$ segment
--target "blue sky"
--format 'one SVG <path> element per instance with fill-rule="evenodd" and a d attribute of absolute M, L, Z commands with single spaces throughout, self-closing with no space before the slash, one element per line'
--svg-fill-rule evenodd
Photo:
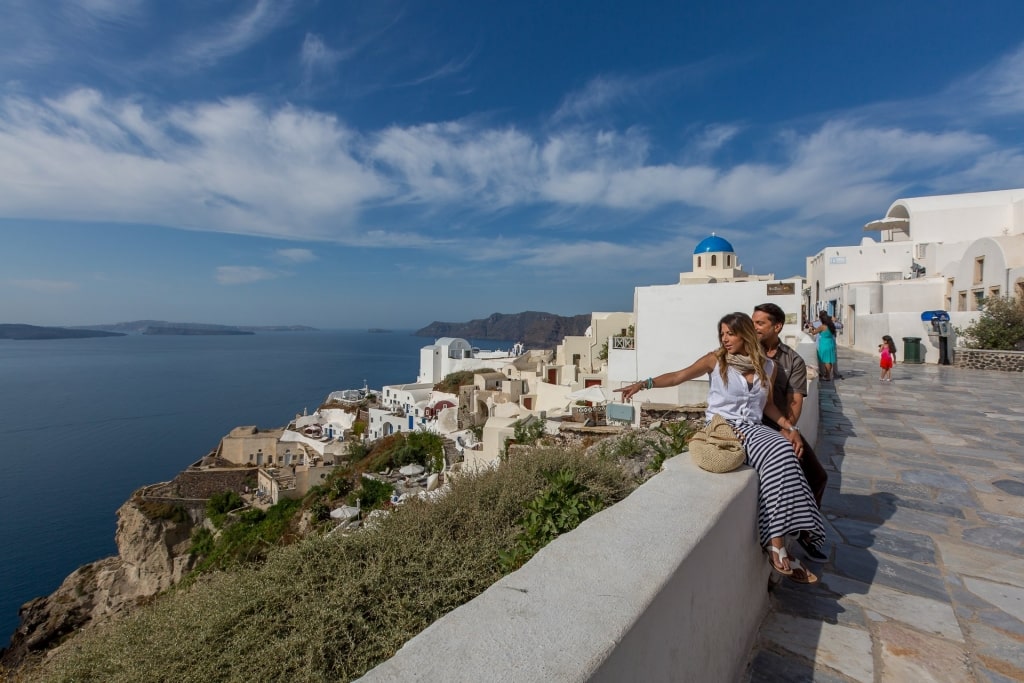
<path fill-rule="evenodd" d="M 746 270 L 784 277 L 804 273 L 804 258 L 825 246 L 859 242 L 864 222 L 880 217 L 896 197 L 1021 187 L 1024 173 L 1024 4 L 1014 1 L 881 3 L 587 2 L 208 0 L 6 0 L 0 11 L 0 322 L 74 325 L 148 318 L 241 324 L 306 324 L 322 327 L 411 327 L 529 309 L 568 314 L 631 309 L 634 285 L 673 283 L 690 264 L 695 243 L 713 231 L 732 241 Z"/>

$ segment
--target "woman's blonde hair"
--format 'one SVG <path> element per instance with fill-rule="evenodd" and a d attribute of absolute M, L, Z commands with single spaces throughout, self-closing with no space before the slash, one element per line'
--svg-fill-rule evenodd
<path fill-rule="evenodd" d="M 771 386 L 765 369 L 767 358 L 762 347 L 751 318 L 743 312 L 734 312 L 724 316 L 719 320 L 717 328 L 720 344 L 715 353 L 723 383 L 728 384 L 726 358 L 727 352 L 721 344 L 721 328 L 723 324 L 728 326 L 732 333 L 739 337 L 743 343 L 745 353 L 749 358 L 762 385 L 770 390 Z"/>

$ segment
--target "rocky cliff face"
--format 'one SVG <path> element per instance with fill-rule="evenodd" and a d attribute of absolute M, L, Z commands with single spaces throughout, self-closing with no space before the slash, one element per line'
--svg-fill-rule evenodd
<path fill-rule="evenodd" d="M 68 576 L 57 590 L 49 596 L 34 599 L 23 606 L 19 613 L 21 621 L 8 647 L 0 656 L 0 663 L 8 667 L 16 667 L 27 657 L 56 647 L 68 635 L 79 629 L 98 623 L 125 612 L 176 583 L 192 568 L 192 559 L 187 555 L 194 522 L 151 518 L 140 508 L 135 498 L 127 502 L 117 511 L 118 523 L 115 537 L 119 555 L 84 565 Z"/>
<path fill-rule="evenodd" d="M 440 338 L 446 336 L 470 339 L 520 341 L 533 348 L 552 348 L 561 343 L 565 336 L 581 336 L 590 324 L 591 318 L 590 314 L 567 317 L 542 312 L 528 311 L 515 314 L 505 314 L 495 313 L 485 319 L 473 320 L 465 323 L 435 322 L 415 332 L 417 336 Z"/>

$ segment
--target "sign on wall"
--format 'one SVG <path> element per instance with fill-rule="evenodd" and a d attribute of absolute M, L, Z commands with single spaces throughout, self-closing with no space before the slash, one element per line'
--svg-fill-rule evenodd
<path fill-rule="evenodd" d="M 771 296 L 790 295 L 795 294 L 795 283 L 791 282 L 780 282 L 776 283 L 767 283 L 767 295 Z"/>

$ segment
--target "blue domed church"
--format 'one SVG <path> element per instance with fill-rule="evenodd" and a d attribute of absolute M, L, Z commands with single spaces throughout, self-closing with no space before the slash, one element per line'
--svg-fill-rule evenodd
<path fill-rule="evenodd" d="M 732 244 L 727 240 L 713 233 L 698 243 L 693 252 L 693 271 L 680 274 L 680 284 L 696 284 L 720 282 L 762 280 L 769 280 L 774 279 L 774 275 L 770 274 L 766 276 L 751 275 L 743 271 Z"/>

